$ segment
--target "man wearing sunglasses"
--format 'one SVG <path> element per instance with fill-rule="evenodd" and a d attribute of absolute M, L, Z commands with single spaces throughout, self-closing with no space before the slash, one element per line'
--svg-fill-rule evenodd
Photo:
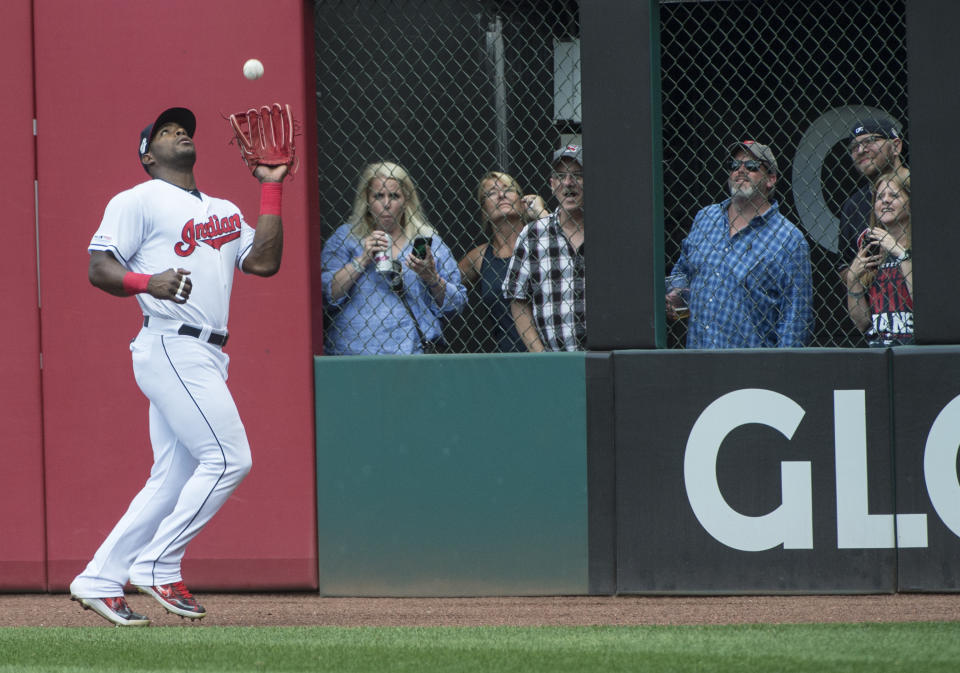
<path fill-rule="evenodd" d="M 688 235 L 682 242 L 681 255 L 671 273 L 686 275 L 689 285 L 689 313 L 686 348 L 706 349 L 760 347 L 803 347 L 810 341 L 813 320 L 811 269 L 808 244 L 797 227 L 782 215 L 773 194 L 779 171 L 776 159 L 770 147 L 751 140 L 744 140 L 729 147 L 730 157 L 724 164 L 729 198 L 698 211 Z M 668 295 L 667 316 L 676 319 L 672 298 Z"/>
<path fill-rule="evenodd" d="M 904 166 L 901 155 L 903 143 L 900 131 L 891 119 L 885 117 L 860 120 L 852 129 L 848 150 L 856 170 L 864 179 L 863 184 L 842 205 L 840 217 L 840 231 L 837 269 L 844 281 L 850 264 L 858 252 L 857 242 L 860 235 L 869 225 L 869 218 L 873 208 L 872 183 L 882 174 L 897 171 Z"/>

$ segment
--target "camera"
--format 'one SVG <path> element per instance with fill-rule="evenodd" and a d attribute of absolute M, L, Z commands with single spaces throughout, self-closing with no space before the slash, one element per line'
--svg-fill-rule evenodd
<path fill-rule="evenodd" d="M 388 282 L 392 289 L 397 290 L 401 288 L 403 284 L 402 267 L 399 260 L 391 260 L 389 270 L 381 272 L 383 276 Z"/>

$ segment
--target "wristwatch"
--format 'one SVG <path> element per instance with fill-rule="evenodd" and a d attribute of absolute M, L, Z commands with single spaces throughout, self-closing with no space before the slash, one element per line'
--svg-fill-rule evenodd
<path fill-rule="evenodd" d="M 912 258 L 912 250 L 908 247 L 900 256 L 895 259 L 896 263 L 901 263 L 908 260 Z"/>

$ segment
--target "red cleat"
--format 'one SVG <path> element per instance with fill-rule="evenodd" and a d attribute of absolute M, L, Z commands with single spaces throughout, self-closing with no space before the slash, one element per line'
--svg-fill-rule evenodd
<path fill-rule="evenodd" d="M 138 590 L 153 597 L 168 611 L 179 616 L 191 619 L 199 619 L 206 616 L 206 611 L 195 599 L 182 581 L 156 586 L 137 586 Z"/>

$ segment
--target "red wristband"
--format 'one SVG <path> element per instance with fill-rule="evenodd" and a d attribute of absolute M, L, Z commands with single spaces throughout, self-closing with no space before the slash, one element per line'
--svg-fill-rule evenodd
<path fill-rule="evenodd" d="M 129 272 L 124 275 L 122 282 L 124 291 L 130 295 L 146 292 L 149 281 L 151 277 L 149 274 L 140 274 Z"/>
<path fill-rule="evenodd" d="M 281 216 L 281 205 L 283 182 L 265 182 L 261 184 L 261 192 L 260 215 L 272 215 Z"/>

